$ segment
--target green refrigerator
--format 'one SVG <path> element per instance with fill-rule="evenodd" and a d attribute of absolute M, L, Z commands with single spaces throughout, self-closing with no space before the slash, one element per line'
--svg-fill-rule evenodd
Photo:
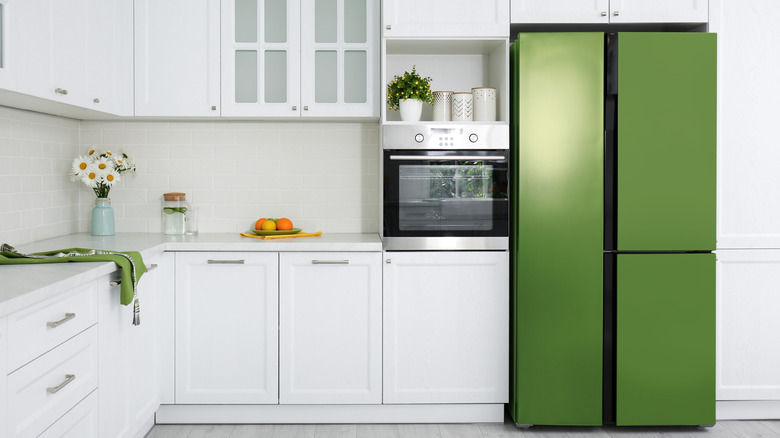
<path fill-rule="evenodd" d="M 520 33 L 511 47 L 511 253 L 512 261 L 510 414 L 517 424 L 564 425 L 709 425 L 715 422 L 715 209 L 716 35 L 703 33 Z"/>

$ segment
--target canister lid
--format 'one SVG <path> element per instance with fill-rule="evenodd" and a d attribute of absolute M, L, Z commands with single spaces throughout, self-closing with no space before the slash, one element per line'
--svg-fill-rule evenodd
<path fill-rule="evenodd" d="M 163 196 L 165 201 L 185 201 L 185 193 L 179 192 L 172 192 L 170 193 L 164 193 Z"/>
<path fill-rule="evenodd" d="M 493 87 L 472 87 L 472 90 L 481 89 L 487 89 L 491 90 L 489 89 L 495 90 L 495 88 Z"/>

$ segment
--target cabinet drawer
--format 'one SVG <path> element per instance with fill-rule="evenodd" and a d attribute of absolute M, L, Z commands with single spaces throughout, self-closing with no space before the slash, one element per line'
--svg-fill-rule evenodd
<path fill-rule="evenodd" d="M 82 401 L 39 436 L 39 438 L 98 438 L 98 393 L 96 389 L 87 398 Z"/>
<path fill-rule="evenodd" d="M 15 370 L 44 353 L 61 344 L 97 322 L 97 284 L 93 281 L 76 289 L 11 314 L 8 318 L 8 372 Z"/>
<path fill-rule="evenodd" d="M 97 388 L 97 364 L 98 360 L 97 327 L 93 326 L 84 332 L 23 367 L 8 375 L 8 414 L 10 435 L 16 437 L 30 437 L 38 435 L 66 413 L 91 392 Z"/>

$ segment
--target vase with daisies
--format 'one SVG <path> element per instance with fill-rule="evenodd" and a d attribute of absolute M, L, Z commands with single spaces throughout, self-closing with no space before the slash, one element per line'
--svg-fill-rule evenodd
<path fill-rule="evenodd" d="M 91 234 L 97 236 L 107 236 L 115 234 L 115 227 L 114 212 L 108 196 L 112 187 L 120 181 L 120 174 L 129 171 L 135 172 L 136 166 L 133 160 L 125 153 L 115 154 L 108 150 L 100 152 L 94 149 L 90 149 L 87 154 L 74 159 L 70 178 L 74 181 L 80 181 L 92 189 L 97 197 L 92 211 L 91 226 Z"/>

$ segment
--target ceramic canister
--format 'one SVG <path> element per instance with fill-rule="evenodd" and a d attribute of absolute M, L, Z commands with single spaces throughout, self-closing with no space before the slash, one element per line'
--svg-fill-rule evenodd
<path fill-rule="evenodd" d="M 473 113 L 473 97 L 471 92 L 454 92 L 452 95 L 452 105 L 451 112 L 453 121 L 472 121 Z"/>
<path fill-rule="evenodd" d="M 451 91 L 433 91 L 433 115 L 432 117 L 433 121 L 451 121 L 451 100 L 453 92 Z"/>
<path fill-rule="evenodd" d="M 473 102 L 473 121 L 496 121 L 496 89 L 492 87 L 476 87 L 472 88 Z"/>

